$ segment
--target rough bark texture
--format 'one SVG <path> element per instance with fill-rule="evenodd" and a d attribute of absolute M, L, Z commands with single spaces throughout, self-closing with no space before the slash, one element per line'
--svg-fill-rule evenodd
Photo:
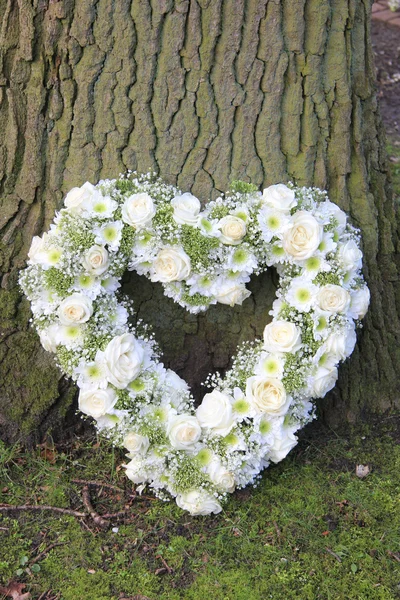
<path fill-rule="evenodd" d="M 67 190 L 88 180 L 94 183 L 128 169 L 152 170 L 205 200 L 225 190 L 232 179 L 244 179 L 260 186 L 288 180 L 329 189 L 331 199 L 348 212 L 364 234 L 365 272 L 372 294 L 372 303 L 354 355 L 341 369 L 339 384 L 321 406 L 326 419 L 334 426 L 394 407 L 399 398 L 396 371 L 399 366 L 399 280 L 395 254 L 397 241 L 396 222 L 388 182 L 382 130 L 374 89 L 374 69 L 370 41 L 371 0 L 49 0 L 0 0 L 0 228 L 1 232 L 0 347 L 0 422 L 4 439 L 14 439 L 22 433 L 27 441 L 37 439 L 45 429 L 61 423 L 75 392 L 62 378 L 28 326 L 29 307 L 17 288 L 18 270 L 23 266 L 32 236 L 46 229 Z M 199 394 L 199 381 L 208 370 L 226 367 L 237 343 L 262 331 L 274 293 L 273 281 L 268 274 L 252 284 L 256 294 L 239 309 L 215 308 L 197 319 L 162 297 L 161 290 L 138 277 L 126 276 L 127 286 L 138 303 L 139 314 L 154 324 L 168 362 L 191 381 Z"/>

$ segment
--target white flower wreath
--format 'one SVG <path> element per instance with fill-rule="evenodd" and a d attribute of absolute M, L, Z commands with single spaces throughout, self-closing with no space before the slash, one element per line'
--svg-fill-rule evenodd
<path fill-rule="evenodd" d="M 349 224 L 345 213 L 320 190 L 278 184 L 259 192 L 251 185 L 236 181 L 228 195 L 208 203 L 203 211 L 195 195 L 180 192 L 151 175 L 132 174 L 72 189 L 65 198 L 65 207 L 57 215 L 49 232 L 33 239 L 27 269 L 21 274 L 20 283 L 32 306 L 34 322 L 45 350 L 55 353 L 61 370 L 79 384 L 79 410 L 95 419 L 98 430 L 128 450 L 127 476 L 136 484 L 149 485 L 162 500 L 174 496 L 178 505 L 192 514 L 218 513 L 227 494 L 256 481 L 264 468 L 283 459 L 297 442 L 296 431 L 314 417 L 312 399 L 323 397 L 336 384 L 338 363 L 350 355 L 356 342 L 355 326 L 368 310 L 369 292 L 361 274 L 362 256 L 358 231 Z M 119 280 L 127 268 L 163 284 L 166 295 L 195 314 L 218 302 L 232 306 L 243 302 L 250 294 L 245 285 L 253 273 L 260 273 L 273 264 L 280 274 L 280 286 L 271 311 L 273 319 L 265 328 L 263 340 L 242 345 L 225 377 L 209 376 L 208 383 L 214 390 L 206 394 L 197 410 L 186 383 L 160 362 L 154 339 L 143 324 L 130 325 L 131 301 L 118 297 Z"/>

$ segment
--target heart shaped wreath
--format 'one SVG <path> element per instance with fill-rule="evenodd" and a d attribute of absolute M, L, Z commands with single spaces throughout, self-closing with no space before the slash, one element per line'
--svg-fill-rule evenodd
<path fill-rule="evenodd" d="M 333 387 L 338 375 L 337 364 L 352 353 L 356 340 L 355 327 L 367 311 L 370 293 L 361 275 L 362 259 L 359 232 L 349 224 L 345 213 L 320 190 L 277 184 L 259 193 L 254 186 L 236 181 L 228 194 L 208 203 L 202 212 L 198 198 L 179 191 L 151 175 L 130 174 L 73 189 L 65 197 L 65 207 L 56 216 L 49 232 L 33 239 L 27 269 L 21 273 L 20 283 L 32 306 L 34 322 L 45 350 L 55 353 L 61 370 L 79 384 L 79 411 L 94 418 L 99 431 L 128 451 L 127 475 L 135 484 L 149 485 L 160 499 L 176 498 L 177 505 L 193 514 L 219 513 L 228 493 L 257 481 L 263 468 L 284 458 L 297 441 L 295 432 L 314 417 L 312 399 L 323 397 Z M 229 305 L 240 304 L 251 294 L 245 287 L 252 273 L 260 273 L 273 264 L 280 274 L 280 285 L 262 341 L 242 344 L 224 379 L 217 374 L 207 380 L 213 391 L 206 394 L 197 410 L 186 383 L 176 373 L 163 367 L 154 338 L 144 324 L 129 324 L 133 308 L 129 299 L 118 296 L 119 280 L 127 268 L 162 283 L 166 294 L 194 314 L 218 302 Z"/>

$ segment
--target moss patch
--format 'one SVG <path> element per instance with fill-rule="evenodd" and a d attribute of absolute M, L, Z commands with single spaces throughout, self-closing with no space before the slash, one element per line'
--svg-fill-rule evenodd
<path fill-rule="evenodd" d="M 125 492 L 114 492 L 105 488 L 91 489 L 92 501 L 99 513 L 112 512 L 128 507 L 126 523 L 111 520 L 116 530 L 101 531 L 88 519 L 86 528 L 79 519 L 45 512 L 32 514 L 23 512 L 0 517 L 0 570 L 5 584 L 10 579 L 26 583 L 34 598 L 50 589 L 64 600 L 106 600 L 138 595 L 165 600 L 198 600 L 212 596 L 217 600 L 301 599 L 392 600 L 398 592 L 398 566 L 400 535 L 400 518 L 398 508 L 398 491 L 400 487 L 400 460 L 399 432 L 394 416 L 380 425 L 347 438 L 337 438 L 319 424 L 306 428 L 305 438 L 284 462 L 264 473 L 259 488 L 237 491 L 219 516 L 195 518 L 181 512 L 174 503 L 163 503 L 145 495 L 135 500 L 131 495 L 131 485 L 117 466 L 124 457 L 104 442 L 76 440 L 74 446 L 61 448 L 43 447 L 30 454 L 0 445 L 1 502 L 11 504 L 48 504 L 82 510 L 81 487 L 71 481 L 75 478 L 95 479 L 121 486 Z M 356 464 L 368 465 L 372 471 L 364 480 L 355 475 Z M 34 559 L 53 543 L 62 544 L 49 550 L 35 563 Z M 35 571 L 31 568 L 34 564 L 41 568 Z"/>

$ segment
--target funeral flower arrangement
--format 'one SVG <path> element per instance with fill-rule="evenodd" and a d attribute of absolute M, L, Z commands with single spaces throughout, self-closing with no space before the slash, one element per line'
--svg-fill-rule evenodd
<path fill-rule="evenodd" d="M 264 468 L 283 459 L 296 443 L 296 431 L 314 417 L 312 399 L 323 397 L 334 385 L 338 375 L 338 364 L 352 353 L 356 340 L 355 328 L 368 309 L 369 291 L 361 275 L 362 259 L 359 232 L 349 223 L 346 214 L 320 190 L 277 184 L 259 192 L 252 185 L 235 181 L 230 192 L 201 208 L 199 200 L 190 193 L 182 193 L 151 175 L 128 174 L 115 180 L 105 180 L 94 186 L 88 183 L 69 192 L 48 233 L 32 240 L 27 268 L 21 273 L 20 284 L 31 303 L 34 323 L 44 349 L 55 354 L 59 367 L 79 386 L 79 410 L 94 419 L 98 430 L 127 450 L 126 475 L 142 489 L 147 485 L 161 499 L 175 498 L 178 505 L 192 514 L 218 513 L 228 493 L 257 481 Z M 163 284 L 165 294 L 194 314 L 205 310 L 212 304 L 240 305 L 251 293 L 245 287 L 253 273 L 257 274 L 274 265 L 280 274 L 280 286 L 262 340 L 242 345 L 224 378 L 215 373 L 206 382 L 210 389 L 197 409 L 186 383 L 174 372 L 163 367 L 154 337 L 144 323 L 131 324 L 132 302 L 118 294 L 119 280 L 127 268 Z"/>

